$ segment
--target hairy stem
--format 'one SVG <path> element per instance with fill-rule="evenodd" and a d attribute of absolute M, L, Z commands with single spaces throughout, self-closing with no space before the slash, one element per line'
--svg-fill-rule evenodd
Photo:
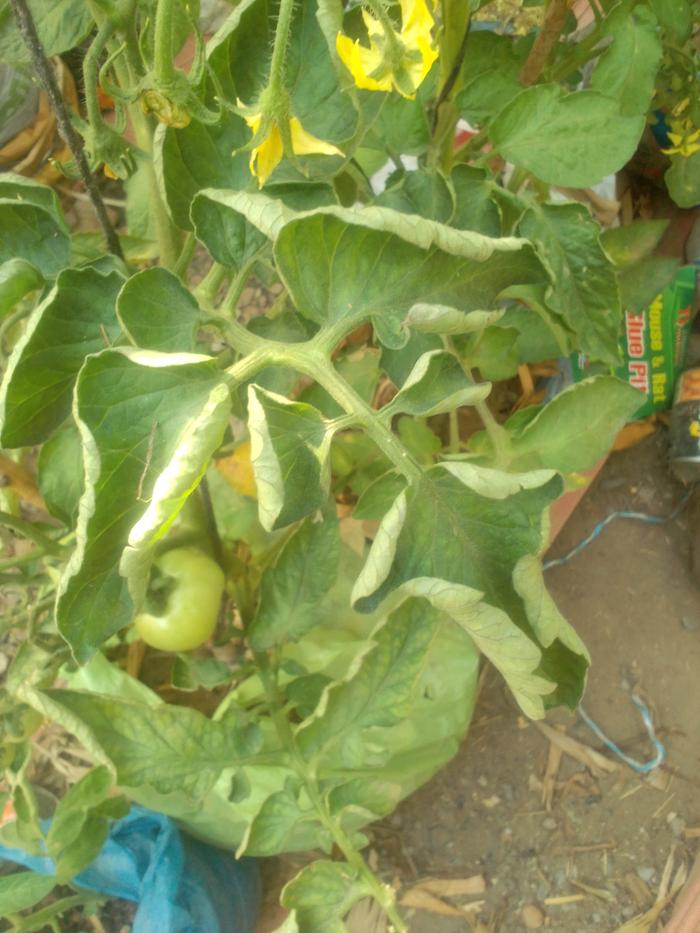
<path fill-rule="evenodd" d="M 123 259 L 123 254 L 119 239 L 107 213 L 103 200 L 95 179 L 90 170 L 82 140 L 73 125 L 66 105 L 59 88 L 51 65 L 40 42 L 34 21 L 26 0 L 10 0 L 10 4 L 24 42 L 28 49 L 33 66 L 46 93 L 55 116 L 60 134 L 70 149 L 91 200 L 99 224 L 105 237 L 107 247 L 110 252 Z"/>
<path fill-rule="evenodd" d="M 279 10 L 275 33 L 268 86 L 274 94 L 284 93 L 284 73 L 286 53 L 294 8 L 294 0 L 281 0 Z"/>
<path fill-rule="evenodd" d="M 148 181 L 149 205 L 154 221 L 161 265 L 172 270 L 181 251 L 180 236 L 169 215 L 160 193 L 153 163 L 153 147 L 154 125 L 153 120 L 144 114 L 138 102 L 134 102 L 128 109 L 138 146 L 147 157 L 143 162 Z M 125 32 L 127 58 L 118 57 L 112 62 L 119 86 L 124 90 L 136 87 L 141 77 L 140 64 L 140 55 L 134 30 L 130 28 Z M 102 10 L 91 0 L 87 2 L 99 27 L 109 21 Z M 110 51 L 114 52 L 119 43 L 113 38 L 110 42 Z"/>
<path fill-rule="evenodd" d="M 94 128 L 102 124 L 102 115 L 97 92 L 98 82 L 99 62 L 113 31 L 111 24 L 106 20 L 100 27 L 85 56 L 83 63 L 83 78 L 87 115 L 89 121 Z"/>
<path fill-rule="evenodd" d="M 172 79 L 175 73 L 174 64 L 173 46 L 174 22 L 176 0 L 158 0 L 155 21 L 154 52 L 154 70 L 156 81 L 166 83 Z"/>

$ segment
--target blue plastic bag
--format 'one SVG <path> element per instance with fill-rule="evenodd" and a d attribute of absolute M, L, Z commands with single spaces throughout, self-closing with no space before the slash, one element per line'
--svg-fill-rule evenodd
<path fill-rule="evenodd" d="M 73 879 L 76 886 L 138 903 L 132 933 L 253 933 L 261 896 L 261 886 L 257 862 L 252 859 L 237 860 L 229 853 L 186 836 L 169 817 L 134 805 L 128 815 L 112 824 L 109 836 L 96 859 Z M 15 862 L 42 874 L 55 874 L 54 863 L 49 857 L 31 856 L 19 849 L 0 846 L 0 858 Z M 45 831 L 51 823 L 43 820 Z"/>

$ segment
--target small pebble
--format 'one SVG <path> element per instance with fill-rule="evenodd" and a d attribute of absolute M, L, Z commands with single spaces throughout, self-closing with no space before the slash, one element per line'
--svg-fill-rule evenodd
<path fill-rule="evenodd" d="M 482 787 L 487 787 L 488 783 L 488 782 L 487 778 L 483 775 L 482 775 L 477 779 L 477 783 Z"/>
<path fill-rule="evenodd" d="M 700 618 L 692 616 L 683 615 L 681 618 L 681 624 L 683 629 L 690 632 L 700 631 Z"/>
<path fill-rule="evenodd" d="M 669 824 L 672 832 L 675 837 L 680 838 L 683 836 L 684 831 L 686 827 L 686 822 L 683 818 L 679 817 L 675 817 Z"/>
<path fill-rule="evenodd" d="M 557 829 L 557 823 L 555 819 L 551 817 L 546 817 L 543 821 L 542 826 L 546 829 L 552 831 Z"/>
<path fill-rule="evenodd" d="M 638 867 L 637 872 L 638 876 L 645 882 L 651 882 L 655 874 L 654 868 L 650 867 Z"/>
<path fill-rule="evenodd" d="M 531 930 L 540 929 L 544 923 L 544 915 L 538 906 L 532 904 L 528 904 L 521 910 L 521 918 L 526 929 Z"/>

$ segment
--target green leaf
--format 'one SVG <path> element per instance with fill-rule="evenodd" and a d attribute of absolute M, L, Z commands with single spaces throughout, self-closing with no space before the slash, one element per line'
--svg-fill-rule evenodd
<path fill-rule="evenodd" d="M 35 267 L 23 259 L 9 259 L 0 265 L 0 319 L 8 314 L 20 300 L 24 298 L 27 294 L 43 285 L 43 278 Z"/>
<path fill-rule="evenodd" d="M 216 261 L 237 270 L 263 250 L 268 241 L 265 235 L 241 215 L 233 213 L 220 203 L 195 194 L 190 212 L 196 235 Z M 329 185 L 318 183 L 269 185 L 265 187 L 268 193 L 293 209 L 308 210 L 337 203 L 332 189 Z"/>
<path fill-rule="evenodd" d="M 600 244 L 600 228 L 581 204 L 545 204 L 527 211 L 518 227 L 519 232 L 533 241 L 537 246 L 543 259 L 551 267 L 553 284 L 547 296 L 547 304 L 564 319 L 569 328 L 578 335 L 580 349 L 596 359 L 614 364 L 619 362 L 618 336 L 621 317 L 620 299 L 614 268 Z"/>
<path fill-rule="evenodd" d="M 437 626 L 437 615 L 419 601 L 407 601 L 381 624 L 373 636 L 374 646 L 365 654 L 356 670 L 351 669 L 347 679 L 329 686 L 313 715 L 303 722 L 296 732 L 296 741 L 306 761 L 314 761 L 322 757 L 333 758 L 343 767 L 358 768 L 362 766 L 364 753 L 363 731 L 375 727 L 389 727 L 397 724 L 406 716 L 412 693 L 423 668 L 424 660 Z M 377 760 L 381 759 L 382 752 L 380 744 L 375 753 Z"/>
<path fill-rule="evenodd" d="M 664 179 L 669 193 L 677 205 L 684 208 L 690 208 L 700 203 L 700 151 L 697 151 L 687 157 L 677 154 L 671 156 L 671 165 L 665 174 Z"/>
<path fill-rule="evenodd" d="M 397 433 L 406 450 L 421 464 L 432 465 L 435 461 L 436 456 L 442 448 L 442 441 L 430 428 L 425 419 L 406 416 L 401 416 L 396 424 Z"/>
<path fill-rule="evenodd" d="M 291 779 L 285 788 L 269 796 L 251 822 L 236 853 L 238 859 L 244 854 L 251 856 L 263 857 L 294 849 L 302 848 L 306 836 L 306 848 L 312 849 L 320 848 L 328 852 L 332 848 L 333 840 L 329 830 L 320 823 L 317 813 L 307 800 L 305 808 L 301 805 L 299 789 Z"/>
<path fill-rule="evenodd" d="M 635 8 L 621 11 L 622 15 L 612 18 L 605 31 L 612 36 L 612 42 L 604 51 L 594 69 L 590 85 L 592 89 L 618 101 L 621 116 L 626 117 L 640 115 L 646 116 L 654 91 L 656 75 L 662 60 L 663 48 L 656 21 L 643 4 Z"/>
<path fill-rule="evenodd" d="M 377 520 L 382 518 L 406 486 L 406 479 L 400 474 L 392 470 L 381 475 L 364 490 L 353 510 L 353 518 L 360 520 Z"/>
<path fill-rule="evenodd" d="M 116 273 L 103 275 L 92 269 L 75 270 L 68 269 L 60 274 L 53 289 L 29 318 L 24 333 L 13 350 L 0 391 L 0 435 L 3 445 L 10 448 L 37 444 L 46 439 L 70 412 L 72 393 L 77 374 L 87 355 L 103 349 L 119 338 L 120 328 L 114 312 L 116 296 L 124 280 Z"/>
<path fill-rule="evenodd" d="M 194 691 L 201 687 L 210 690 L 229 684 L 234 676 L 234 672 L 228 664 L 213 657 L 199 658 L 187 653 L 179 655 L 176 659 L 171 672 L 171 680 L 173 687 L 179 690 Z"/>
<path fill-rule="evenodd" d="M 46 897 L 56 885 L 56 878 L 29 872 L 14 873 L 0 878 L 0 915 L 5 917 L 33 907 Z"/>
<path fill-rule="evenodd" d="M 462 343 L 460 348 L 469 368 L 478 369 L 483 378 L 495 381 L 508 379 L 515 375 L 521 362 L 518 344 L 520 334 L 516 327 L 494 326 L 486 329 L 483 334 L 469 335 Z"/>
<path fill-rule="evenodd" d="M 119 569 L 120 574 L 127 580 L 131 597 L 136 606 L 140 606 L 146 594 L 150 566 L 157 545 L 164 537 L 189 497 L 197 488 L 207 469 L 211 456 L 220 445 L 229 420 L 231 405 L 230 389 L 223 383 L 213 386 L 201 408 L 184 426 L 167 465 L 157 477 L 153 486 L 147 508 L 129 532 L 128 543 L 122 554 Z"/>
<path fill-rule="evenodd" d="M 518 77 L 524 61 L 525 46 L 517 48 L 512 38 L 489 31 L 470 33 L 468 41 L 468 50 L 462 72 L 463 89 L 457 96 L 455 103 L 461 114 L 472 123 L 479 124 L 490 121 L 523 89 Z"/>
<path fill-rule="evenodd" d="M 113 785 L 113 775 L 107 767 L 100 765 L 90 771 L 79 780 L 58 803 L 46 839 L 48 853 L 56 863 L 56 876 L 66 882 L 94 860 L 108 835 L 108 816 L 99 812 L 100 805 L 107 801 L 107 796 Z M 126 801 L 113 798 L 109 802 L 110 806 L 119 805 L 128 812 Z"/>
<path fill-rule="evenodd" d="M 495 149 L 507 160 L 532 173 L 542 181 L 553 185 L 583 187 L 595 184 L 605 176 L 619 170 L 633 155 L 645 126 L 644 115 L 621 116 L 615 101 L 592 90 L 577 91 L 566 95 L 557 84 L 546 84 L 525 89 L 501 111 L 491 125 L 489 135 Z"/>
<path fill-rule="evenodd" d="M 303 402 L 294 402 L 256 386 L 250 386 L 248 395 L 249 429 L 251 440 L 251 459 L 258 491 L 260 524 L 269 531 L 289 524 L 311 514 L 326 503 L 330 480 L 329 454 L 332 432 L 318 410 Z"/>
<path fill-rule="evenodd" d="M 689 37 L 692 30 L 693 20 L 692 8 L 688 0 L 650 0 L 650 6 L 662 26 L 667 30 L 680 42 L 685 42 Z"/>
<path fill-rule="evenodd" d="M 50 188 L 23 177 L 9 172 L 0 175 L 0 262 L 18 258 L 23 259 L 40 270 L 45 277 L 52 278 L 69 263 L 70 251 L 70 235 L 64 219 L 56 193 Z"/>
<path fill-rule="evenodd" d="M 234 724 L 230 721 L 211 721 L 192 708 L 163 704 L 151 706 L 129 700 L 73 690 L 51 690 L 42 692 L 35 691 L 30 699 L 33 705 L 77 736 L 94 758 L 113 764 L 119 785 L 128 789 L 148 785 L 163 794 L 180 791 L 195 799 L 202 799 L 211 789 L 222 770 L 251 760 L 260 748 L 261 736 L 256 726 Z"/>
<path fill-rule="evenodd" d="M 370 318 L 393 318 L 399 323 L 408 309 L 417 302 L 453 305 L 466 312 L 493 307 L 499 293 L 511 283 L 546 282 L 546 275 L 528 242 L 515 238 L 491 239 L 469 231 L 459 231 L 426 219 L 417 219 L 386 208 L 369 207 L 358 211 L 331 207 L 296 216 L 283 206 L 262 195 L 209 191 L 202 194 L 237 211 L 275 240 L 274 250 L 277 267 L 299 311 L 320 325 L 342 320 L 359 323 Z"/>
<path fill-rule="evenodd" d="M 346 929 L 343 918 L 357 901 L 372 894 L 365 881 L 348 864 L 323 860 L 317 860 L 306 867 L 284 887 L 281 897 L 282 905 L 293 910 L 298 930 L 302 933 L 345 933 Z"/>
<path fill-rule="evenodd" d="M 398 393 L 389 404 L 384 407 L 382 414 L 388 417 L 400 412 L 425 417 L 450 411 L 463 405 L 472 405 L 487 398 L 492 386 L 488 383 L 476 384 L 467 377 L 458 359 L 452 353 L 441 350 L 432 350 L 420 357 Z"/>
<path fill-rule="evenodd" d="M 617 433 L 640 406 L 642 395 L 630 385 L 612 376 L 602 375 L 590 378 L 569 387 L 554 398 L 512 439 L 512 459 L 508 468 L 521 471 L 545 468 L 565 472 L 576 472 L 588 469 L 607 453 Z"/>
<path fill-rule="evenodd" d="M 365 565 L 353 589 L 353 602 L 360 611 L 371 610 L 395 590 L 429 599 L 438 610 L 449 613 L 459 624 L 485 642 L 494 641 L 490 656 L 502 671 L 522 707 L 530 716 L 542 716 L 545 706 L 572 700 L 571 671 L 575 671 L 580 696 L 586 664 L 584 659 L 559 639 L 551 645 L 539 645 L 525 604 L 513 584 L 514 567 L 524 556 L 539 554 L 542 547 L 542 514 L 562 489 L 561 481 L 549 471 L 509 474 L 463 462 L 449 462 L 426 471 L 421 481 L 401 494 L 382 520 Z"/>
<path fill-rule="evenodd" d="M 455 210 L 449 224 L 461 230 L 469 230 L 493 237 L 499 237 L 501 233 L 501 213 L 497 203 L 492 197 L 492 192 L 497 186 L 486 170 L 465 164 L 458 164 L 452 171 L 450 179 L 455 199 Z"/>
<path fill-rule="evenodd" d="M 127 335 L 137 347 L 165 352 L 196 352 L 196 329 L 203 321 L 203 316 L 192 294 L 184 287 L 176 276 L 164 268 L 154 267 L 135 274 L 124 284 L 117 301 L 117 314 Z"/>
<path fill-rule="evenodd" d="M 72 528 L 77 517 L 79 501 L 83 490 L 82 451 L 80 437 L 77 426 L 70 421 L 66 427 L 53 435 L 40 449 L 38 460 L 38 482 L 40 490 L 50 513 Z"/>
<path fill-rule="evenodd" d="M 621 303 L 625 312 L 629 311 L 638 312 L 646 309 L 658 294 L 672 282 L 681 262 L 676 258 L 664 256 L 651 256 L 622 270 L 618 275 Z"/>
<path fill-rule="evenodd" d="M 665 219 L 655 219 L 637 221 L 630 224 L 609 228 L 603 231 L 600 238 L 601 243 L 609 258 L 619 267 L 629 266 L 648 256 L 657 246 L 669 225 L 669 221 Z"/>
<path fill-rule="evenodd" d="M 259 604 L 247 634 L 255 650 L 261 651 L 286 642 L 299 640 L 307 631 L 324 620 L 323 599 L 331 588 L 337 575 L 340 551 L 340 543 L 336 519 L 328 514 L 323 521 L 306 520 L 286 542 L 273 566 L 265 570 L 261 580 Z"/>
<path fill-rule="evenodd" d="M 376 198 L 374 204 L 404 213 L 416 215 L 448 224 L 454 212 L 454 205 L 450 188 L 442 176 L 437 173 L 433 174 L 420 170 L 405 173 L 396 185 L 387 189 Z"/>
<path fill-rule="evenodd" d="M 94 22 L 89 7 L 81 0 L 28 0 L 29 9 L 36 26 L 39 39 L 47 55 L 58 55 L 76 47 L 87 37 L 94 26 Z M 23 62 L 28 60 L 28 53 L 13 18 L 8 0 L 4 0 L 0 5 L 0 60 L 7 62 Z"/>
<path fill-rule="evenodd" d="M 422 333 L 450 335 L 458 335 L 481 331 L 490 325 L 498 322 L 504 315 L 504 310 L 484 311 L 474 311 L 467 315 L 458 309 L 442 305 L 435 305 L 423 303 L 417 303 L 410 308 L 403 322 L 404 326 Z"/>
<path fill-rule="evenodd" d="M 174 221 L 180 229 L 191 230 L 190 206 L 195 195 L 202 189 L 210 186 L 239 189 L 244 189 L 253 183 L 248 166 L 248 154 L 244 152 L 232 153 L 247 144 L 250 134 L 244 120 L 237 115 L 226 112 L 218 124 L 208 125 L 194 120 L 184 129 L 167 128 L 160 124 L 154 139 L 156 172 Z"/>
<path fill-rule="evenodd" d="M 60 582 L 57 610 L 58 627 L 80 661 L 85 663 L 104 640 L 132 621 L 133 607 L 125 579 L 119 575 L 118 564 L 132 529 L 154 499 L 147 521 L 150 535 L 156 519 L 166 521 L 193 488 L 213 450 L 224 404 L 221 375 L 214 363 L 203 356 L 123 349 L 108 351 L 89 357 L 81 370 L 75 390 L 74 414 L 82 437 L 86 487 L 81 499 L 77 527 L 77 545 Z M 203 411 L 214 416 L 214 426 L 203 426 Z"/>
<path fill-rule="evenodd" d="M 516 303 L 508 306 L 502 318 L 495 326 L 514 328 L 519 332 L 517 350 L 520 362 L 535 362 L 569 355 L 577 349 L 578 343 L 575 333 L 561 317 L 547 305 L 547 290 L 540 286 L 516 286 L 503 292 L 503 298 L 515 299 Z"/>

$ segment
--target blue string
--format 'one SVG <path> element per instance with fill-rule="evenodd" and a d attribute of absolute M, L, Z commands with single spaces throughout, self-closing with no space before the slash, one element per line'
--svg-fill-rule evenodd
<path fill-rule="evenodd" d="M 586 712 L 582 705 L 578 705 L 578 713 L 586 724 L 602 742 L 610 750 L 636 772 L 642 774 L 647 774 L 662 764 L 666 757 L 666 750 L 664 746 L 656 736 L 650 710 L 638 696 L 632 695 L 631 700 L 639 710 L 648 735 L 656 754 L 653 759 L 646 762 L 640 762 L 624 753 L 617 744 L 608 737 Z"/>
<path fill-rule="evenodd" d="M 657 516 L 635 511 L 617 511 L 613 512 L 595 526 L 592 532 L 570 551 L 562 557 L 548 560 L 544 562 L 543 569 L 547 570 L 564 564 L 577 555 L 601 534 L 604 528 L 613 521 L 619 519 L 637 520 L 645 523 L 657 525 L 664 524 L 677 518 L 687 504 L 694 490 L 692 487 L 685 494 L 676 508 L 669 515 Z"/>
<path fill-rule="evenodd" d="M 665 747 L 656 736 L 651 713 L 648 707 L 638 696 L 633 694 L 631 700 L 639 711 L 650 741 L 655 751 L 654 757 L 646 762 L 641 762 L 629 756 L 612 740 L 604 732 L 587 713 L 582 705 L 578 705 L 578 712 L 582 719 L 603 744 L 627 765 L 639 774 L 648 774 L 662 764 L 667 755 Z M 648 524 L 661 525 L 673 520 L 683 511 L 694 491 L 692 486 L 685 494 L 674 510 L 666 516 L 656 516 L 634 511 L 615 511 L 597 524 L 589 535 L 564 556 L 544 562 L 543 569 L 547 570 L 566 563 L 580 552 L 599 536 L 605 527 L 613 521 L 619 519 L 628 519 L 640 521 Z"/>

